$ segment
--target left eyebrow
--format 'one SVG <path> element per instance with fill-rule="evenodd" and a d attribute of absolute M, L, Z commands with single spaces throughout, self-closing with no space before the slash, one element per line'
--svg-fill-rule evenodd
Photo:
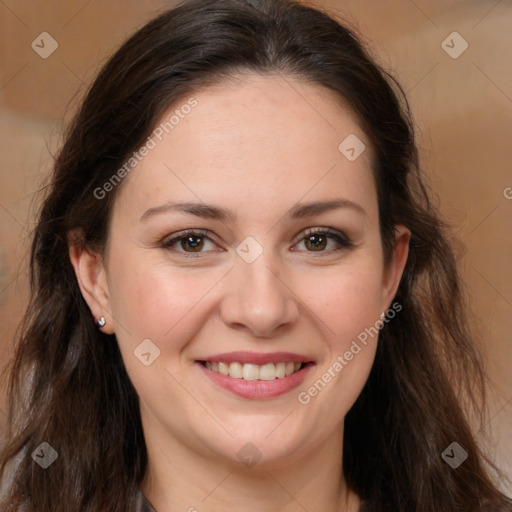
<path fill-rule="evenodd" d="M 141 216 L 140 221 L 145 221 L 150 217 L 155 215 L 174 211 L 191 214 L 199 217 L 235 222 L 238 216 L 235 211 L 204 203 L 182 202 L 175 203 L 167 203 L 163 205 L 149 209 Z M 287 214 L 290 219 L 300 219 L 317 215 L 336 209 L 352 209 L 366 217 L 366 213 L 362 206 L 347 199 L 341 198 L 335 200 L 323 201 L 318 201 L 298 204 L 291 208 Z"/>
<path fill-rule="evenodd" d="M 326 201 L 303 203 L 296 205 L 289 210 L 288 215 L 290 218 L 295 219 L 303 218 L 321 214 L 335 209 L 352 209 L 365 216 L 366 216 L 366 212 L 359 204 L 344 198 L 340 198 L 334 200 Z"/>

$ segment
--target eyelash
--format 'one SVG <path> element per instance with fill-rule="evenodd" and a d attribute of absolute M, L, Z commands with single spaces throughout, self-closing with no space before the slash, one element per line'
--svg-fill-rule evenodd
<path fill-rule="evenodd" d="M 312 235 L 323 235 L 335 240 L 338 244 L 340 246 L 336 249 L 328 251 L 323 250 L 317 252 L 320 254 L 315 254 L 316 251 L 305 251 L 313 254 L 316 257 L 335 252 L 354 247 L 354 244 L 343 233 L 331 228 L 318 227 L 316 228 L 307 228 L 300 239 L 295 244 L 302 242 Z M 211 232 L 206 230 L 196 229 L 189 229 L 176 234 L 170 238 L 166 238 L 160 242 L 159 247 L 172 250 L 189 258 L 194 258 L 199 257 L 205 252 L 197 252 L 177 251 L 171 246 L 188 236 L 197 236 L 206 238 L 213 242 L 212 238 L 209 236 Z"/>

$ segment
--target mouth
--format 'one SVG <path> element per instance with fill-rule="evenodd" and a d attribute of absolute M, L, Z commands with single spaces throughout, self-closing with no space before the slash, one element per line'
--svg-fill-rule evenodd
<path fill-rule="evenodd" d="M 267 399 L 274 398 L 289 392 L 300 385 L 304 380 L 310 370 L 316 363 L 306 357 L 291 353 L 284 352 L 269 354 L 259 354 L 248 352 L 233 352 L 213 356 L 196 361 L 197 366 L 208 379 L 222 389 L 245 399 Z"/>
<path fill-rule="evenodd" d="M 304 363 L 291 361 L 274 363 L 269 363 L 261 365 L 249 363 L 216 361 L 199 361 L 204 367 L 213 372 L 235 379 L 242 379 L 248 381 L 260 380 L 261 381 L 270 381 L 287 377 L 298 372 L 308 365 L 312 365 L 312 362 Z"/>

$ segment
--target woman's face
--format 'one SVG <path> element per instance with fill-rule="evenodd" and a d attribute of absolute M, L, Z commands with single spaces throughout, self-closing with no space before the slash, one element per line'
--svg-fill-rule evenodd
<path fill-rule="evenodd" d="M 140 399 L 141 414 L 148 443 L 174 442 L 207 456 L 245 462 L 278 463 L 330 445 L 339 448 L 344 417 L 361 391 L 370 371 L 376 348 L 375 326 L 391 304 L 407 257 L 408 231 L 401 227 L 392 265 L 384 271 L 376 190 L 371 171 L 372 150 L 353 113 L 326 89 L 284 77 L 247 75 L 239 82 L 230 82 L 195 93 L 170 109 L 161 122 L 176 114 L 165 130 L 156 128 L 145 156 L 124 179 L 115 202 L 106 256 L 87 289 L 82 288 L 95 316 L 106 316 L 105 332 L 115 332 L 126 368 Z"/>

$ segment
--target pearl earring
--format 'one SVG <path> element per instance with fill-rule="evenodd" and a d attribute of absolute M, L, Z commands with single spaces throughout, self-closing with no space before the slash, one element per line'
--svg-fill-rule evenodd
<path fill-rule="evenodd" d="M 105 326 L 106 322 L 105 318 L 102 316 L 96 321 L 96 325 L 99 329 L 100 328 L 104 326 Z"/>

